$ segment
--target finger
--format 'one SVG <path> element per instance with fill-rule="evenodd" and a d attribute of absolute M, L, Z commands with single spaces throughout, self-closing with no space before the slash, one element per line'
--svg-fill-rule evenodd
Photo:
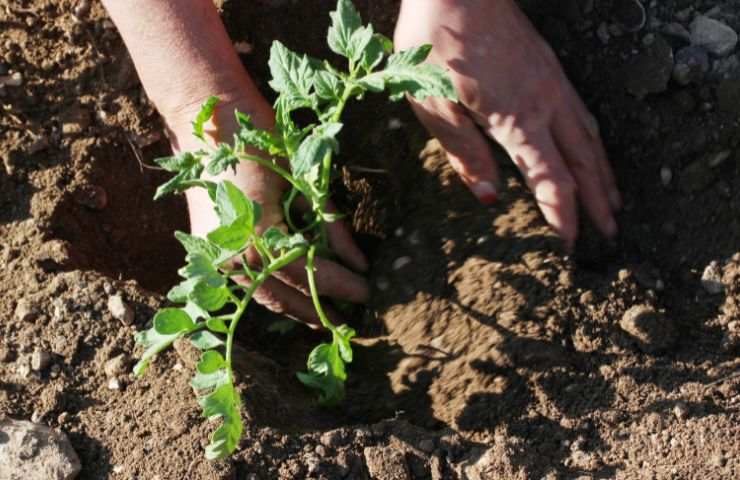
<path fill-rule="evenodd" d="M 322 258 L 315 258 L 315 277 L 317 290 L 320 295 L 348 301 L 354 303 L 366 303 L 369 299 L 369 288 L 364 278 L 336 263 Z M 306 269 L 306 261 L 304 257 L 290 264 L 273 274 L 279 280 L 308 296 L 310 291 Z"/>
<path fill-rule="evenodd" d="M 578 232 L 578 219 L 576 203 L 576 184 L 549 132 L 543 129 L 523 136 L 527 141 L 507 143 L 505 138 L 497 139 L 506 150 L 523 175 L 539 206 L 546 220 L 566 244 L 568 248 L 572 248 Z M 490 132 L 495 137 L 494 132 Z"/>
<path fill-rule="evenodd" d="M 273 312 L 298 320 L 311 326 L 320 326 L 321 322 L 316 312 L 311 299 L 300 292 L 274 278 L 268 278 L 255 292 L 253 297 L 257 302 Z M 341 319 L 337 313 L 330 308 L 322 305 L 326 314 L 332 322 L 341 322 Z M 245 285 L 250 285 L 249 279 L 245 277 L 237 277 L 235 280 L 239 283 Z"/>
<path fill-rule="evenodd" d="M 600 174 L 601 167 L 597 159 L 597 152 L 594 147 L 594 142 L 587 134 L 579 118 L 571 111 L 561 111 L 553 125 L 553 131 L 556 143 L 565 157 L 565 163 L 569 166 L 578 188 L 578 194 L 581 202 L 591 219 L 602 234 L 611 238 L 617 233 L 617 225 L 613 216 L 607 189 Z"/>
<path fill-rule="evenodd" d="M 478 129 L 475 123 L 467 114 L 464 108 L 449 101 L 436 99 L 429 99 L 423 103 L 412 102 L 412 106 L 420 120 L 430 132 L 434 136 L 438 139 L 448 155 L 449 162 L 479 201 L 484 204 L 492 204 L 498 199 L 498 191 L 499 177 L 493 156 L 484 136 Z"/>
<path fill-rule="evenodd" d="M 594 116 L 590 113 L 580 97 L 569 83 L 568 97 L 582 123 L 583 127 L 593 146 L 595 153 L 595 158 L 598 165 L 598 172 L 603 184 L 606 189 L 611 207 L 615 211 L 620 209 L 622 205 L 622 199 L 610 164 L 603 143 L 598 122 Z"/>
<path fill-rule="evenodd" d="M 330 245 L 334 253 L 347 265 L 356 271 L 364 272 L 368 270 L 369 265 L 366 257 L 356 244 L 352 235 L 351 231 L 345 222 L 341 221 L 334 221 L 336 222 L 326 223 L 327 232 Z M 302 196 L 294 201 L 297 208 L 305 211 L 310 208 L 305 197 Z M 336 208 L 332 202 L 328 201 L 326 207 L 327 212 L 332 213 L 337 213 Z"/>

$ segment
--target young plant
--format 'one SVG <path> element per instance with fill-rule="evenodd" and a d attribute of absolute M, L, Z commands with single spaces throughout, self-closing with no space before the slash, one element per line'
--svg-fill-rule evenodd
<path fill-rule="evenodd" d="M 136 334 L 136 341 L 146 349 L 133 371 L 140 377 L 156 354 L 169 347 L 177 338 L 185 336 L 203 353 L 191 384 L 201 395 L 198 400 L 207 419 L 222 419 L 206 450 L 207 459 L 219 459 L 235 451 L 243 429 L 232 363 L 233 345 L 236 329 L 255 292 L 273 273 L 304 256 L 312 301 L 323 327 L 331 334 L 331 341 L 318 345 L 308 356 L 307 371 L 296 374 L 301 382 L 318 392 L 319 404 L 331 406 L 343 400 L 347 364 L 352 361 L 351 340 L 356 333 L 349 325 L 334 326 L 325 315 L 317 290 L 314 273 L 315 257 L 330 255 L 326 225 L 339 217 L 327 210 L 334 157 L 339 151 L 337 136 L 344 126 L 340 120 L 348 100 L 362 98 L 367 92 L 389 91 L 391 100 L 401 100 L 407 93 L 419 100 L 432 96 L 456 100 L 456 93 L 446 73 L 438 67 L 424 63 L 432 47 L 426 45 L 393 54 L 392 41 L 361 24 L 361 18 L 350 0 L 338 0 L 327 39 L 330 49 L 348 60 L 347 71 L 340 71 L 327 62 L 294 53 L 277 40 L 272 46 L 269 65 L 272 76 L 270 86 L 279 94 L 274 105 L 277 120 L 274 131 L 257 130 L 246 114 L 235 112 L 240 129 L 231 143 L 210 144 L 205 137 L 204 125 L 212 116 L 219 100 L 213 96 L 203 106 L 193 123 L 193 134 L 203 142 L 203 149 L 157 160 L 160 166 L 176 175 L 158 189 L 154 198 L 195 187 L 207 190 L 221 225 L 203 238 L 177 231 L 175 235 L 187 251 L 186 264 L 178 273 L 184 280 L 169 291 L 167 298 L 181 307 L 164 308 L 155 314 L 152 328 Z M 214 182 L 201 178 L 204 172 L 215 176 L 242 162 L 255 162 L 283 177 L 291 185 L 282 200 L 288 233 L 274 226 L 258 234 L 261 207 L 229 181 Z M 300 227 L 291 216 L 291 205 L 302 195 L 311 207 L 310 213 Z M 315 123 L 300 125 L 292 118 L 295 111 L 309 109 L 315 116 Z M 253 249 L 261 258 L 261 269 L 250 267 L 246 260 L 246 250 Z M 281 167 L 276 158 L 288 158 L 290 170 Z M 248 286 L 231 281 L 240 276 L 248 278 Z M 248 153 L 252 147 L 263 152 L 261 156 Z"/>

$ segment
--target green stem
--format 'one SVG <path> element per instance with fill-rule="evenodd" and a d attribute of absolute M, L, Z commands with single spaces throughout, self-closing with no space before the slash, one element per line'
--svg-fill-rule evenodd
<path fill-rule="evenodd" d="M 255 292 L 272 274 L 306 254 L 306 247 L 297 247 L 290 250 L 274 261 L 263 270 L 260 273 L 251 283 L 242 299 L 240 300 L 234 296 L 232 298 L 237 308 L 232 317 L 227 334 L 226 355 L 227 370 L 230 376 L 232 375 L 232 360 L 233 344 L 236 328 Z"/>
<path fill-rule="evenodd" d="M 252 161 L 262 166 L 271 170 L 279 175 L 293 186 L 297 190 L 301 191 L 300 185 L 297 182 L 289 172 L 278 165 L 274 162 L 255 155 L 245 154 L 239 154 L 238 157 L 241 161 L 245 160 Z"/>
<path fill-rule="evenodd" d="M 314 268 L 314 259 L 317 246 L 313 245 L 308 250 L 306 267 L 310 291 L 314 307 L 322 324 L 325 328 L 333 333 L 335 332 L 336 328 L 329 320 L 324 311 L 320 302 L 318 291 L 316 286 Z"/>

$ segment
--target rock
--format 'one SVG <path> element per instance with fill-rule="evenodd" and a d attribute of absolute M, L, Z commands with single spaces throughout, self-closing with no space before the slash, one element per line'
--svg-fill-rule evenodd
<path fill-rule="evenodd" d="M 673 79 L 679 84 L 685 86 L 691 83 L 699 84 L 703 80 L 705 75 L 709 70 L 709 55 L 703 47 L 695 46 L 689 46 L 678 50 L 675 56 L 675 62 L 673 72 Z"/>
<path fill-rule="evenodd" d="M 89 0 L 80 0 L 74 8 L 73 13 L 76 19 L 81 20 L 85 18 L 88 14 L 90 10 L 91 5 Z"/>
<path fill-rule="evenodd" d="M 717 261 L 712 261 L 705 269 L 701 277 L 701 283 L 703 288 L 709 293 L 714 295 L 722 293 L 724 291 L 725 287 L 722 281 L 722 270 Z"/>
<path fill-rule="evenodd" d="M 37 315 L 37 310 L 35 306 L 27 299 L 23 298 L 18 301 L 15 310 L 15 316 L 18 321 L 25 322 L 31 321 L 35 319 Z"/>
<path fill-rule="evenodd" d="M 121 385 L 119 380 L 116 378 L 110 378 L 107 384 L 107 389 L 116 391 L 121 389 Z"/>
<path fill-rule="evenodd" d="M 392 265 L 392 269 L 396 271 L 397 271 L 412 263 L 412 259 L 408 256 L 401 256 L 403 257 L 399 257 L 393 261 Z"/>
<path fill-rule="evenodd" d="M 44 370 L 48 367 L 51 362 L 51 357 L 50 353 L 44 350 L 36 348 L 31 356 L 30 365 L 33 370 L 39 372 Z"/>
<path fill-rule="evenodd" d="M 677 419 L 682 420 L 686 419 L 689 414 L 689 409 L 687 405 L 683 402 L 678 401 L 675 405 L 673 409 L 673 413 Z"/>
<path fill-rule="evenodd" d="M 663 314 L 655 310 L 652 306 L 646 305 L 636 305 L 625 312 L 620 322 L 620 327 L 626 332 L 637 342 L 640 349 L 646 352 L 655 353 L 666 350 L 672 346 L 675 338 L 675 333 L 674 326 L 667 320 Z"/>
<path fill-rule="evenodd" d="M 661 168 L 660 173 L 661 182 L 664 187 L 667 187 L 671 182 L 673 176 L 672 171 L 669 167 L 665 166 Z"/>
<path fill-rule="evenodd" d="M 724 150 L 710 156 L 707 163 L 710 168 L 717 168 L 727 160 L 730 156 L 732 152 L 729 150 Z"/>
<path fill-rule="evenodd" d="M 108 200 L 107 191 L 102 187 L 97 185 L 88 184 L 80 186 L 78 190 L 75 191 L 74 198 L 77 203 L 92 210 L 102 210 L 107 206 Z"/>
<path fill-rule="evenodd" d="M 636 32 L 640 30 L 645 26 L 647 17 L 645 9 L 639 0 L 622 0 L 618 2 L 614 2 L 611 13 L 615 20 L 619 25 L 623 29 L 628 32 Z"/>
<path fill-rule="evenodd" d="M 130 362 L 129 357 L 123 353 L 112 358 L 105 363 L 104 367 L 104 371 L 108 378 L 114 378 L 120 375 L 127 373 Z"/>
<path fill-rule="evenodd" d="M 697 16 L 690 25 L 691 41 L 692 45 L 703 47 L 713 55 L 719 57 L 724 57 L 731 53 L 736 47 L 738 40 L 738 35 L 731 27 L 720 21 L 704 16 Z"/>
<path fill-rule="evenodd" d="M 4 479 L 13 480 L 72 480 L 79 474 L 81 466 L 79 459 L 65 435 L 54 431 L 45 426 L 37 425 L 27 421 L 18 421 L 7 418 L 0 421 L 0 474 Z M 9 477 L 2 475 L 9 473 Z"/>
<path fill-rule="evenodd" d="M 60 121 L 62 125 L 62 132 L 66 135 L 73 135 L 82 133 L 91 123 L 91 117 L 89 112 L 83 108 L 79 107 L 72 107 L 64 111 L 60 116 Z"/>
<path fill-rule="evenodd" d="M 10 87 L 18 87 L 23 85 L 23 75 L 19 72 L 15 72 L 10 75 L 0 76 L 0 85 Z"/>
<path fill-rule="evenodd" d="M 720 81 L 720 82 L 717 88 L 717 96 L 718 106 L 720 110 L 738 115 L 740 115 L 740 78 L 731 78 Z"/>
<path fill-rule="evenodd" d="M 411 480 L 411 475 L 403 452 L 389 447 L 374 446 L 364 448 L 364 456 L 370 477 L 376 480 Z"/>
<path fill-rule="evenodd" d="M 672 49 L 665 39 L 657 33 L 652 43 L 639 54 L 624 69 L 624 83 L 627 91 L 637 97 L 642 98 L 649 94 L 658 93 L 665 91 L 671 78 L 674 66 L 674 61 Z"/>
<path fill-rule="evenodd" d="M 691 41 L 691 34 L 684 26 L 679 23 L 675 22 L 671 22 L 663 25 L 660 32 L 667 36 L 675 38 L 689 42 Z"/>
<path fill-rule="evenodd" d="M 127 325 L 133 324 L 134 320 L 134 312 L 132 308 L 124 302 L 123 298 L 119 295 L 114 295 L 108 298 L 108 308 L 111 315 L 116 319 Z"/>
<path fill-rule="evenodd" d="M 330 448 L 334 448 L 338 447 L 347 443 L 347 432 L 342 429 L 335 429 L 323 433 L 320 438 L 320 443 L 326 447 Z"/>

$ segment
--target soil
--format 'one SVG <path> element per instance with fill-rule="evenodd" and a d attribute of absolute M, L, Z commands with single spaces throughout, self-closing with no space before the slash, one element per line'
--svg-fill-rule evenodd
<path fill-rule="evenodd" d="M 202 420 L 189 382 L 194 358 L 185 343 L 159 357 L 143 380 L 126 373 L 138 354 L 131 334 L 146 327 L 185 256 L 170 233 L 188 227 L 181 198 L 152 203 L 153 190 L 166 177 L 146 166 L 169 151 L 161 123 L 142 90 L 122 42 L 98 2 L 78 20 L 71 0 L 26 0 L 2 4 L 0 68 L 23 72 L 23 85 L 0 90 L 0 352 L 0 414 L 41 423 L 66 431 L 83 464 L 80 478 L 204 479 L 341 478 L 417 479 L 740 478 L 740 158 L 738 125 L 740 70 L 729 61 L 712 60 L 711 71 L 686 87 L 665 77 L 674 59 L 658 53 L 683 47 L 685 42 L 663 32 L 670 22 L 686 25 L 695 11 L 706 12 L 736 29 L 740 28 L 740 1 L 669 0 L 650 4 L 647 26 L 630 34 L 617 1 L 521 2 L 550 43 L 598 120 L 625 199 L 617 244 L 603 243 L 586 223 L 574 253 L 569 255 L 545 225 L 529 193 L 504 154 L 498 155 L 507 187 L 495 207 L 482 207 L 469 195 L 405 105 L 373 99 L 350 110 L 344 138 L 343 180 L 337 196 L 345 211 L 353 212 L 358 238 L 372 258 L 373 301 L 367 308 L 356 310 L 351 323 L 360 330 L 345 403 L 336 410 L 321 410 L 293 376 L 320 335 L 300 328 L 283 335 L 266 330 L 274 316 L 254 308 L 240 335 L 240 381 L 247 427 L 239 452 L 229 460 L 209 464 L 201 453 L 213 426 Z M 332 1 L 221 1 L 232 40 L 252 44 L 243 62 L 266 91 L 266 57 L 273 38 L 317 56 L 325 56 L 324 37 Z M 358 0 L 364 18 L 390 35 L 399 2 Z M 106 303 L 116 293 L 135 311 L 131 325 L 112 317 Z M 51 362 L 38 371 L 26 367 L 37 349 L 51 353 Z"/>

